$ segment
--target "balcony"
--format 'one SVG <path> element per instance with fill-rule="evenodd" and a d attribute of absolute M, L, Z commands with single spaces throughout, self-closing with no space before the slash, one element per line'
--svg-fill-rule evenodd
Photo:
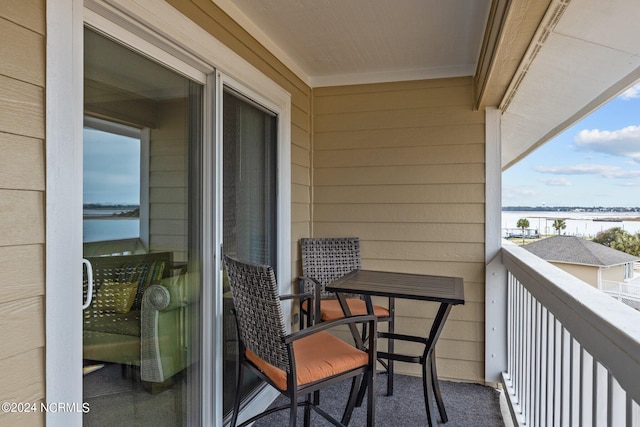
<path fill-rule="evenodd" d="M 502 377 L 511 414 L 518 425 L 545 426 L 640 426 L 640 315 L 637 311 L 566 273 L 517 246 L 504 244 L 502 250 L 502 263 L 507 272 L 507 368 Z"/>

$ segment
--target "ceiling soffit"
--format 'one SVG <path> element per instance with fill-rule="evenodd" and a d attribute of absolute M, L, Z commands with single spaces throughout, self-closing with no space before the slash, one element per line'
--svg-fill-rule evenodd
<path fill-rule="evenodd" d="M 503 112 L 502 125 L 502 164 L 504 170 L 516 163 L 537 148 L 610 100 L 640 79 L 640 9 L 637 5 L 637 0 L 619 0 L 608 2 L 597 0 L 553 0 L 523 60 L 520 65 L 500 106 Z"/>
<path fill-rule="evenodd" d="M 476 72 L 474 77 L 475 95 L 474 109 L 482 109 L 488 106 L 495 106 L 499 105 L 539 26 L 552 0 L 493 0 Z"/>
<path fill-rule="evenodd" d="M 492 0 L 419 0 L 260 0 L 212 0 L 302 79 L 312 87 L 449 77 L 472 76 L 475 72 L 485 26 Z"/>

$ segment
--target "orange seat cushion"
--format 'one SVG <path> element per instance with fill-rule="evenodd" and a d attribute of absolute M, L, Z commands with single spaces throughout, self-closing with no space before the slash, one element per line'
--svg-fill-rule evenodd
<path fill-rule="evenodd" d="M 293 344 L 298 386 L 310 383 L 358 368 L 368 364 L 368 354 L 335 337 L 327 332 L 322 331 L 296 341 Z M 285 391 L 287 387 L 287 377 L 284 371 L 268 363 L 247 348 L 246 353 L 247 359 L 254 363 L 266 376 L 270 378 L 279 389 Z"/>
<path fill-rule="evenodd" d="M 344 317 L 344 313 L 337 299 L 323 299 L 321 302 L 321 320 L 324 321 L 336 320 Z M 368 314 L 365 301 L 358 298 L 348 298 L 347 303 L 353 316 Z M 387 317 L 390 315 L 388 309 L 382 306 L 377 305 L 373 305 L 374 313 L 377 317 Z M 303 310 L 307 310 L 307 301 L 305 301 L 302 306 Z"/>

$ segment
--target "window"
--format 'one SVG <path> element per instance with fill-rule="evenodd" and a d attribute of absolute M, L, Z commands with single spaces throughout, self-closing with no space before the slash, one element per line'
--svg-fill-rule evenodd
<path fill-rule="evenodd" d="M 83 131 L 84 146 L 83 155 L 83 243 L 140 238 L 141 164 L 141 131 L 135 128 L 95 119 L 86 119 Z"/>

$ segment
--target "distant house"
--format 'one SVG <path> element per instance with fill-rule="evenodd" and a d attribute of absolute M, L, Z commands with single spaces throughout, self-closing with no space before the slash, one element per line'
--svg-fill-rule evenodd
<path fill-rule="evenodd" d="M 622 282 L 633 277 L 633 262 L 640 260 L 639 258 L 594 242 L 573 236 L 566 236 L 558 235 L 531 243 L 523 246 L 526 250 L 551 263 L 595 287 L 602 290 L 602 281 Z"/>

